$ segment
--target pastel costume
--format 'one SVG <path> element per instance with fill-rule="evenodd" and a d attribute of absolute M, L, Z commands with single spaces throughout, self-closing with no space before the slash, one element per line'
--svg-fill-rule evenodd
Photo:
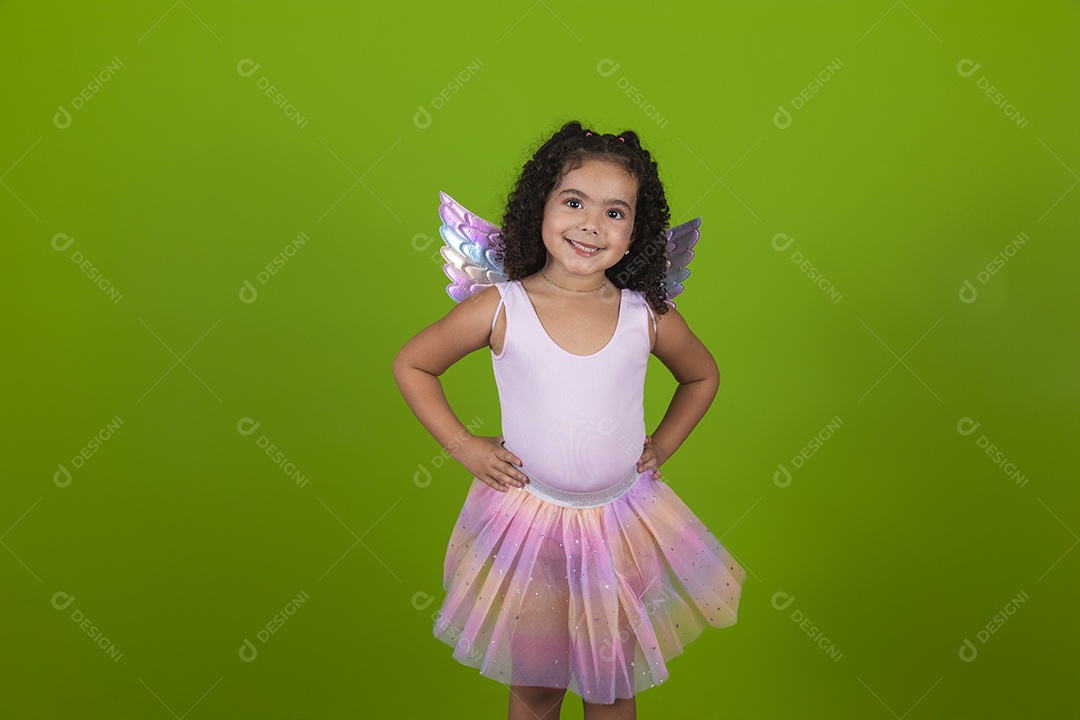
<path fill-rule="evenodd" d="M 643 390 L 649 350 L 648 322 L 657 323 L 642 293 L 622 288 L 616 330 L 607 345 L 591 356 L 574 355 L 556 344 L 544 329 L 520 280 L 496 282 L 507 317 L 502 353 L 491 357 L 501 405 L 504 446 L 520 458 L 530 483 L 501 493 L 474 477 L 447 547 L 444 571 L 445 598 L 433 627 L 434 635 L 454 649 L 453 658 L 504 684 L 565 688 L 589 702 L 608 704 L 668 680 L 668 663 L 709 625 L 720 629 L 735 623 L 745 571 L 667 484 L 655 479 L 653 471 L 635 472 L 645 437 Z"/>

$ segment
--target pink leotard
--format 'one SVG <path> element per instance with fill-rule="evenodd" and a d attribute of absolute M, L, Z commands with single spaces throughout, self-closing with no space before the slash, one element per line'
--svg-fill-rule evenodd
<path fill-rule="evenodd" d="M 501 307 L 506 307 L 506 330 L 501 354 L 492 353 L 493 369 L 500 399 L 503 445 L 521 459 L 524 473 L 546 487 L 571 493 L 591 493 L 631 483 L 636 477 L 636 463 L 642 452 L 645 433 L 643 405 L 643 389 L 650 348 L 647 322 L 653 311 L 640 291 L 620 289 L 618 322 L 612 337 L 602 349 L 587 356 L 575 355 L 560 347 L 545 331 L 520 280 L 495 283 L 502 297 L 491 324 L 493 329 Z M 602 290 L 614 301 L 614 293 Z"/>

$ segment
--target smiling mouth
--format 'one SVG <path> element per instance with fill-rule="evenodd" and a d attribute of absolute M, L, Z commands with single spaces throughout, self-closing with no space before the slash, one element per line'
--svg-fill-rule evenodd
<path fill-rule="evenodd" d="M 582 244 L 567 238 L 567 242 L 580 251 L 589 254 L 596 254 L 603 250 L 603 248 L 594 247 Z"/>

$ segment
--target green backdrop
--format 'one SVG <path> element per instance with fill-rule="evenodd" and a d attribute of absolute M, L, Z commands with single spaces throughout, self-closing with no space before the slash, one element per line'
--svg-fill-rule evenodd
<path fill-rule="evenodd" d="M 4 589 L 2 716 L 14 718 L 216 718 L 501 717 L 507 689 L 456 662 L 431 633 L 447 540 L 471 479 L 416 422 L 392 381 L 391 358 L 408 338 L 451 309 L 437 246 L 440 189 L 495 223 L 516 172 L 542 138 L 572 118 L 602 133 L 634 128 L 658 159 L 675 223 L 702 215 L 702 233 L 679 309 L 719 362 L 723 385 L 710 411 L 662 475 L 749 571 L 736 626 L 706 632 L 670 664 L 671 680 L 638 696 L 640 717 L 847 718 L 1067 717 L 1076 712 L 1080 517 L 1074 442 L 1080 429 L 1075 242 L 1080 213 L 1080 11 L 1074 2 L 936 4 L 925 0 L 809 3 L 499 2 L 460 4 L 128 2 L 0 4 L 0 214 L 7 257 L 0 267 L 5 341 L 0 576 Z M 499 435 L 499 412 L 488 352 L 475 352 L 442 376 L 451 406 L 478 434 Z M 646 392 L 647 429 L 656 428 L 675 383 L 653 357 Z M 580 702 L 568 695 L 563 717 L 582 717 Z"/>

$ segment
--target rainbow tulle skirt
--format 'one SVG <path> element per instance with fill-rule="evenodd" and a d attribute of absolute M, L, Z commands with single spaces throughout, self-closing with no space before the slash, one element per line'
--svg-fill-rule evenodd
<path fill-rule="evenodd" d="M 720 628 L 734 624 L 746 572 L 666 483 L 654 479 L 652 469 L 640 474 L 634 472 L 611 488 L 592 493 L 565 493 L 532 478 L 525 487 L 499 492 L 474 477 L 449 542 L 444 569 L 445 598 L 434 623 L 433 634 L 454 649 L 453 658 L 504 684 L 565 688 L 588 702 L 608 704 L 664 682 L 670 675 L 666 664 L 709 625 Z"/>

